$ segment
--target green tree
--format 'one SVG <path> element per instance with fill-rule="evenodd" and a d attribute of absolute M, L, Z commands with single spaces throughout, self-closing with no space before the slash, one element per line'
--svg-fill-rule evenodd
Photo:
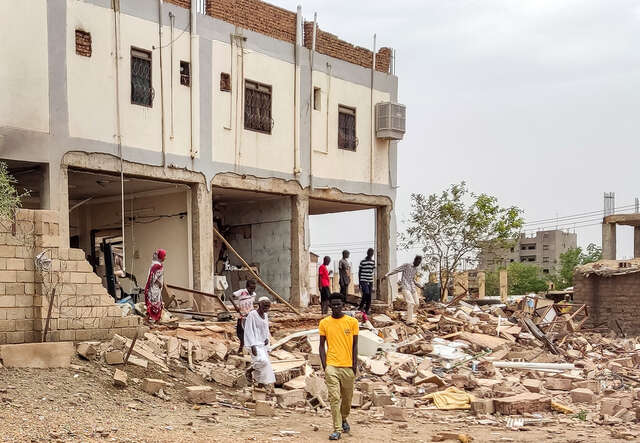
<path fill-rule="evenodd" d="M 552 276 L 552 280 L 556 288 L 560 289 L 573 286 L 573 277 L 574 271 L 577 266 L 597 261 L 602 258 L 602 249 L 591 242 L 584 250 L 580 247 L 572 248 L 559 256 L 560 265 L 556 273 Z"/>
<path fill-rule="evenodd" d="M 0 217 L 7 217 L 12 215 L 16 208 L 21 207 L 21 198 L 27 195 L 25 194 L 19 194 L 15 186 L 16 181 L 9 173 L 7 164 L 3 162 L 0 162 Z"/>
<path fill-rule="evenodd" d="M 402 237 L 402 243 L 406 248 L 420 247 L 424 253 L 426 267 L 437 270 L 440 277 L 442 295 L 456 271 L 464 260 L 474 260 L 481 247 L 507 243 L 515 238 L 523 224 L 522 211 L 516 207 L 501 207 L 495 197 L 484 194 L 474 194 L 469 191 L 464 181 L 453 185 L 439 194 L 423 195 L 425 194 L 411 194 L 411 209 L 406 232 Z"/>
<path fill-rule="evenodd" d="M 534 292 L 539 292 L 547 290 L 548 286 L 547 281 L 543 276 L 541 270 L 538 266 L 525 263 L 513 262 L 507 266 L 509 294 L 522 295 Z"/>
<path fill-rule="evenodd" d="M 499 297 L 499 271 L 489 271 L 485 273 L 485 295 L 488 297 Z"/>

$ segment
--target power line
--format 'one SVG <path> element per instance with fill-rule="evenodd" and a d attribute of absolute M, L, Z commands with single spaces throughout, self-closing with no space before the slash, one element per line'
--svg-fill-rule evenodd
<path fill-rule="evenodd" d="M 571 219 L 578 218 L 584 218 L 592 216 L 599 214 L 604 214 L 604 210 L 598 210 L 596 211 L 587 212 L 558 217 L 554 217 L 526 222 L 523 224 L 527 225 L 538 224 L 542 223 L 547 224 L 558 221 L 565 221 Z M 621 206 L 613 209 L 620 210 L 634 208 L 636 204 L 631 204 L 629 205 Z"/>

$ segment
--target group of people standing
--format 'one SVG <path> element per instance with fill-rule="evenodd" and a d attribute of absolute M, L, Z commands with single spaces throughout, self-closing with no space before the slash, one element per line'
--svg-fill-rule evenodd
<path fill-rule="evenodd" d="M 374 252 L 373 248 L 368 248 L 366 257 L 360 263 L 358 273 L 358 279 L 362 295 L 360 304 L 358 310 L 368 314 L 371 306 L 371 296 L 373 287 L 375 264 L 373 257 Z M 331 294 L 331 272 L 328 267 L 332 259 L 328 256 L 324 256 L 323 262 L 318 271 L 318 284 L 320 293 L 321 307 L 323 315 L 328 312 Z M 340 294 L 344 303 L 346 300 L 348 288 L 351 283 L 351 262 L 349 261 L 350 253 L 347 249 L 342 252 L 342 259 L 338 262 Z"/>

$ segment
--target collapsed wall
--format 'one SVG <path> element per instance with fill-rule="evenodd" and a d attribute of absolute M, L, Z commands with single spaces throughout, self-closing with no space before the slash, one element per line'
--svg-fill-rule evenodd
<path fill-rule="evenodd" d="M 116 305 L 87 261 L 83 250 L 60 247 L 61 242 L 57 211 L 19 209 L 14 220 L 0 219 L 0 344 L 36 342 L 42 341 L 42 334 L 44 330 L 52 294 L 54 294 L 47 341 L 67 341 L 104 340 L 112 337 L 115 333 L 132 337 L 141 323 L 141 316 L 121 316 L 121 308 Z M 38 255 L 44 252 L 42 259 L 37 261 L 43 266 L 36 265 Z"/>
<path fill-rule="evenodd" d="M 622 275 L 602 276 L 594 274 L 586 275 L 577 271 L 574 275 L 574 303 L 587 304 L 589 308 L 589 325 L 594 326 L 605 322 L 611 330 L 619 331 L 621 326 L 625 334 L 640 334 L 640 324 L 638 320 L 640 316 L 640 272 L 627 273 Z"/>

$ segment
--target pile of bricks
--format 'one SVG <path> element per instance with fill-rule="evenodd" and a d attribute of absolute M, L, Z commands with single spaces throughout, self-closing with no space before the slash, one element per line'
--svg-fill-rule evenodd
<path fill-rule="evenodd" d="M 296 13 L 275 6 L 258 0 L 207 0 L 206 9 L 207 15 L 223 20 L 234 25 L 278 39 L 292 43 L 296 42 Z"/>
<path fill-rule="evenodd" d="M 353 45 L 345 41 L 330 33 L 323 31 L 316 27 L 316 45 L 315 47 L 317 52 L 368 68 L 371 68 L 373 63 L 373 52 L 365 48 Z M 382 72 L 389 72 L 391 56 L 391 48 L 382 47 L 376 54 L 376 70 Z M 306 21 L 304 24 L 304 46 L 311 50 L 313 37 L 313 22 Z"/>
<path fill-rule="evenodd" d="M 29 210 L 18 210 L 15 223 L 0 223 L 0 344 L 40 341 L 45 326 L 49 305 L 50 296 L 55 288 L 55 297 L 49 326 L 48 341 L 67 341 L 104 340 L 116 334 L 134 336 L 142 318 L 135 316 L 122 317 L 120 308 L 116 305 L 87 261 L 83 250 L 61 247 L 57 211 Z M 35 257 L 43 251 L 52 260 L 47 271 L 36 270 Z"/>
<path fill-rule="evenodd" d="M 92 48 L 91 33 L 76 29 L 75 34 L 76 54 L 87 57 L 91 57 L 92 53 Z"/>

